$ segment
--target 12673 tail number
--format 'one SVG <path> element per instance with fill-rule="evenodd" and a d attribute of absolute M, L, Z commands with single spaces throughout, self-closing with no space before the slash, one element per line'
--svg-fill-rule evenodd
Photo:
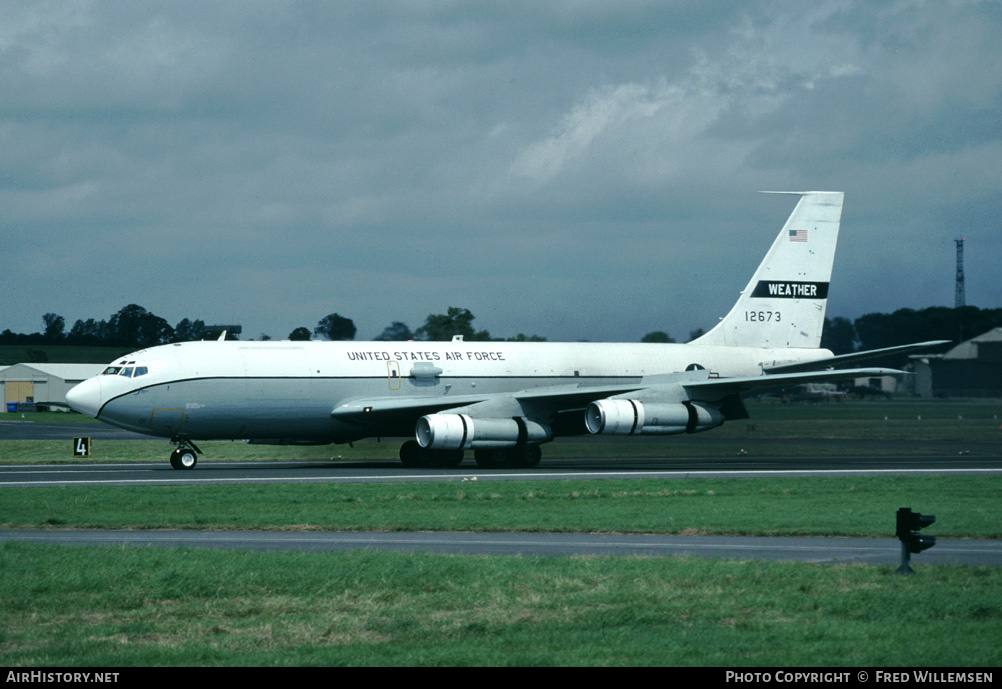
<path fill-rule="evenodd" d="M 775 311 L 745 311 L 745 320 L 753 322 L 781 322 L 781 312 Z"/>

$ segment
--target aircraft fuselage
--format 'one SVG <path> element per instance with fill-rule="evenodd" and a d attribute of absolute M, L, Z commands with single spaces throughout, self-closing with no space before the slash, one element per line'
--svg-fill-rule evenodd
<path fill-rule="evenodd" d="M 158 346 L 125 356 L 100 376 L 86 381 L 72 391 L 71 405 L 115 426 L 150 435 L 198 440 L 226 439 L 346 442 L 373 435 L 412 436 L 416 417 L 404 415 L 374 432 L 357 423 L 333 418 L 333 409 L 355 398 L 432 398 L 452 407 L 494 395 L 549 387 L 631 385 L 689 369 L 706 369 L 711 377 L 759 376 L 763 367 L 832 356 L 826 349 L 764 349 L 723 346 L 623 343 L 410 342 L 261 342 L 207 341 Z"/>

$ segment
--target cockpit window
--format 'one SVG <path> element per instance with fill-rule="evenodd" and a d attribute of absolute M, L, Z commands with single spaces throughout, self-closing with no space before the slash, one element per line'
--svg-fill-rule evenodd
<path fill-rule="evenodd" d="M 148 374 L 148 366 L 131 366 L 136 362 L 122 362 L 123 364 L 127 363 L 131 365 L 125 366 L 121 365 L 108 367 L 103 371 L 102 375 L 119 375 L 130 378 Z"/>

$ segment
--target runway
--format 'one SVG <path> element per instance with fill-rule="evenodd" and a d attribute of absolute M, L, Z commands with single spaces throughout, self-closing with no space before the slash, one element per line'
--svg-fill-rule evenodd
<path fill-rule="evenodd" d="M 166 485 L 183 485 L 351 482 L 483 481 L 658 478 L 671 479 L 870 475 L 1002 475 L 1002 456 L 973 455 L 929 457 L 885 456 L 759 458 L 755 459 L 685 458 L 681 459 L 641 458 L 550 459 L 534 469 L 482 469 L 469 459 L 456 469 L 406 468 L 396 461 L 224 462 L 200 461 L 195 470 L 174 471 L 168 463 L 17 465 L 0 466 L 0 487 Z"/>
<path fill-rule="evenodd" d="M 746 560 L 794 561 L 829 564 L 854 563 L 897 566 L 900 562 L 900 544 L 896 539 L 735 537 L 608 534 L 503 533 L 485 532 L 471 533 L 223 531 L 166 530 L 162 531 L 70 530 L 0 530 L 0 541 L 48 543 L 76 546 L 113 546 L 228 549 L 319 552 L 357 550 L 361 549 L 398 552 L 415 551 L 467 555 L 518 556 L 612 556 L 724 558 Z M 912 566 L 952 564 L 1002 566 L 1002 541 L 939 539 L 935 547 L 912 558 Z"/>
<path fill-rule="evenodd" d="M 150 437 L 120 429 L 103 423 L 85 422 L 39 422 L 18 419 L 16 418 L 0 420 L 0 440 L 62 440 L 69 441 L 72 437 L 83 436 L 90 437 L 94 440 L 150 440 Z"/>
<path fill-rule="evenodd" d="M 0 465 L 0 487 L 79 485 L 177 485 L 263 483 L 433 481 L 492 480 L 538 480 L 626 478 L 734 478 L 762 476 L 914 475 L 937 474 L 1002 475 L 1002 442 L 891 441 L 813 439 L 811 455 L 763 456 L 732 454 L 734 441 L 700 437 L 700 445 L 719 445 L 719 455 L 686 457 L 629 456 L 636 449 L 664 441 L 642 435 L 622 444 L 622 455 L 614 457 L 554 457 L 545 453 L 539 466 L 532 469 L 480 469 L 469 454 L 460 467 L 447 469 L 405 468 L 397 460 L 241 461 L 213 461 L 211 452 L 201 457 L 195 470 L 174 471 L 166 460 L 172 446 L 164 441 L 164 462 L 87 464 L 73 460 L 53 465 Z M 39 423 L 0 420 L 0 439 L 69 439 L 79 434 L 97 440 L 147 440 L 151 438 L 102 424 Z M 253 446 L 247 446 L 247 456 L 253 456 Z"/>

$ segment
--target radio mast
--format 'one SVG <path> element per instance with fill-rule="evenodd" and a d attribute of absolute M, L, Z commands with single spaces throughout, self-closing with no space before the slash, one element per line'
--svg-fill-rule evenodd
<path fill-rule="evenodd" d="M 955 308 L 966 306 L 965 283 L 963 260 L 964 237 L 955 239 L 956 249 L 956 275 L 955 298 Z"/>

